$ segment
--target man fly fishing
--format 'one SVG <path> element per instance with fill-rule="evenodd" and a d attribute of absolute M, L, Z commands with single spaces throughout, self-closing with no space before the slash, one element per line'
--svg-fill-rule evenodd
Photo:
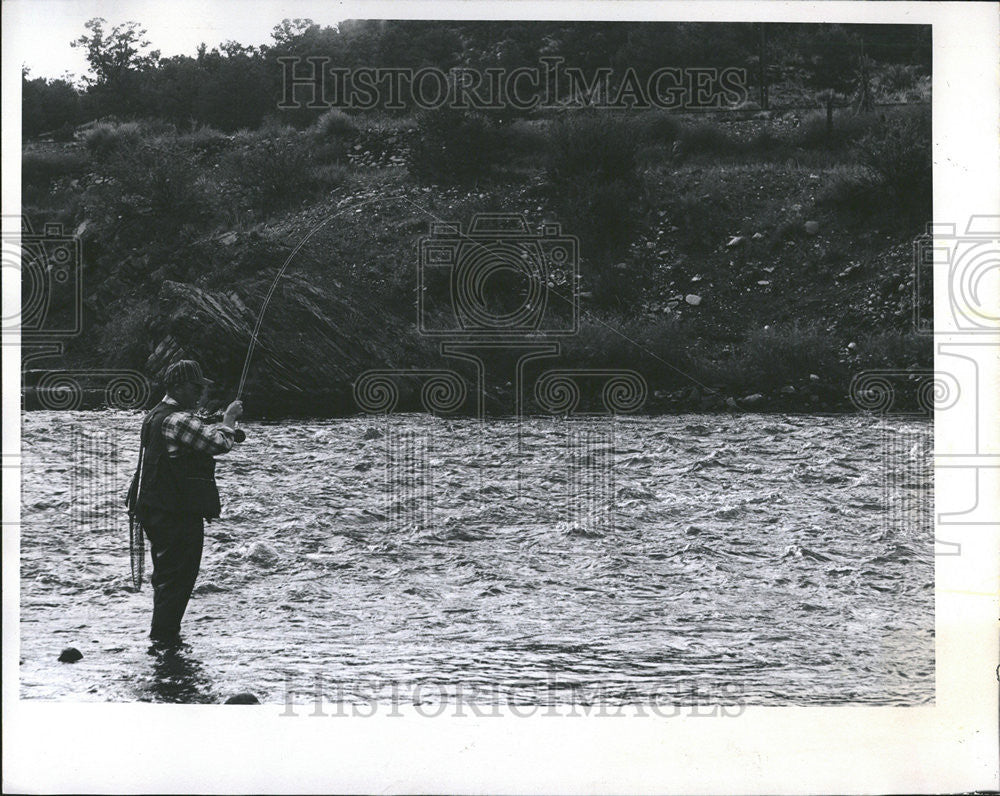
<path fill-rule="evenodd" d="M 211 381 L 203 376 L 200 365 L 192 360 L 182 360 L 170 365 L 165 374 L 166 395 L 144 418 L 141 430 L 139 463 L 127 499 L 128 510 L 140 524 L 150 542 L 153 566 L 151 581 L 154 593 L 150 638 L 158 645 L 173 646 L 180 642 L 180 625 L 199 571 L 204 541 L 204 520 L 219 517 L 221 508 L 215 477 L 215 456 L 229 452 L 238 438 L 235 423 L 243 411 L 241 400 L 235 400 L 226 408 L 221 424 L 207 424 L 191 412 L 205 401 Z"/>

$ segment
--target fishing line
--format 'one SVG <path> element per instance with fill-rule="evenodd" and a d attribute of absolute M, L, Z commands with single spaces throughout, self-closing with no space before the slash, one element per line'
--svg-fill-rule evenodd
<path fill-rule="evenodd" d="M 408 199 L 405 195 L 373 196 L 358 204 L 347 204 L 328 215 L 307 233 L 287 257 L 272 281 L 264 299 L 252 332 L 237 391 L 236 400 L 241 398 L 249 370 L 250 363 L 258 340 L 258 336 L 267 308 L 280 280 L 290 263 L 311 237 L 331 220 L 349 209 L 357 210 L 366 205 L 378 201 L 401 200 L 439 223 L 445 223 L 432 212 Z M 587 312 L 588 318 L 635 346 L 645 353 L 706 390 L 711 390 L 697 379 L 656 354 L 603 321 L 592 313 Z M 461 237 L 474 244 L 483 247 L 480 242 L 461 233 Z M 573 303 L 570 299 L 553 290 L 551 292 L 568 303 Z"/>
<path fill-rule="evenodd" d="M 369 203 L 382 199 L 397 198 L 395 197 L 381 197 L 375 196 L 357 205 L 351 205 L 340 208 L 327 216 L 322 221 L 309 231 L 288 256 L 275 276 L 265 297 L 260 310 L 252 333 L 237 392 L 236 401 L 241 398 L 260 330 L 267 307 L 276 289 L 278 282 L 293 259 L 312 236 L 331 220 L 350 208 L 357 209 Z"/>

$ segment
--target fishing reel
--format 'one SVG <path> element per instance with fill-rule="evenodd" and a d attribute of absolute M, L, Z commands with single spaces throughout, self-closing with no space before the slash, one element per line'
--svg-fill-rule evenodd
<path fill-rule="evenodd" d="M 210 412 L 202 410 L 197 413 L 198 417 L 205 422 L 211 424 L 217 424 L 221 423 L 223 419 L 223 415 L 218 412 Z M 236 427 L 234 430 L 234 441 L 237 443 L 243 443 L 246 439 L 246 433 L 242 428 Z"/>

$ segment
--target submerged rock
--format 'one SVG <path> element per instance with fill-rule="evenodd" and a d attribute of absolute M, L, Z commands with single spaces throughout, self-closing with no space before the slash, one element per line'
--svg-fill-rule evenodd
<path fill-rule="evenodd" d="M 226 591 L 224 588 L 211 581 L 207 581 L 198 585 L 194 588 L 193 593 L 197 595 L 215 593 Z"/>
<path fill-rule="evenodd" d="M 277 552 L 270 546 L 262 542 L 256 542 L 251 545 L 246 554 L 246 558 L 255 563 L 267 566 L 272 565 L 278 561 L 279 557 Z"/>
<path fill-rule="evenodd" d="M 74 663 L 82 659 L 83 655 L 79 650 L 74 647 L 67 647 L 62 651 L 58 657 L 58 661 L 64 663 Z"/>
<path fill-rule="evenodd" d="M 383 434 L 377 429 L 373 427 L 366 430 L 363 436 L 363 440 L 373 440 L 382 438 Z"/>

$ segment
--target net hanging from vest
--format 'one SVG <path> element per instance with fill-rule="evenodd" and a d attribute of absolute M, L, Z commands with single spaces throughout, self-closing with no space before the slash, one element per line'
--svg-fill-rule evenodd
<path fill-rule="evenodd" d="M 145 555 L 145 548 L 144 529 L 141 521 L 137 515 L 138 501 L 141 483 L 143 457 L 145 446 L 145 423 L 140 438 L 140 448 L 137 466 L 126 500 L 129 519 L 129 543 L 132 585 L 138 592 L 141 588 L 144 573 Z"/>
<path fill-rule="evenodd" d="M 145 555 L 144 527 L 134 512 L 129 512 L 129 529 L 130 537 L 129 544 L 131 564 L 131 574 L 133 586 L 138 592 L 141 588 L 144 573 Z"/>

